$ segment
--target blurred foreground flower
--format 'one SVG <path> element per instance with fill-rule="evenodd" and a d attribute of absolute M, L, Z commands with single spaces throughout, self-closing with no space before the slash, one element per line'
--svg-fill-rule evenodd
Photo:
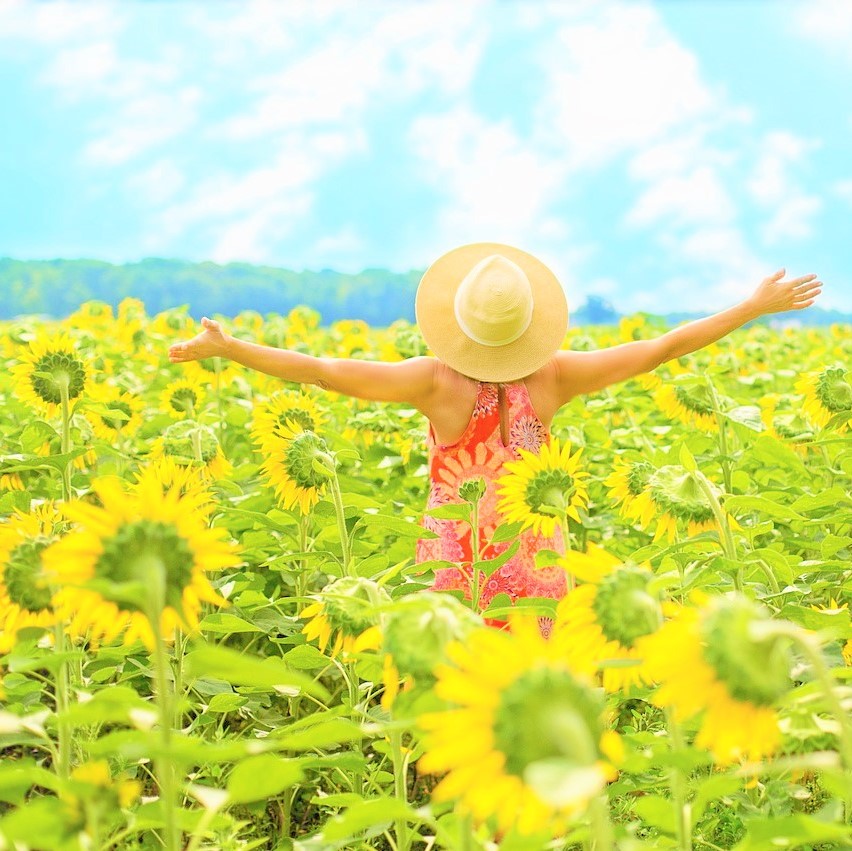
<path fill-rule="evenodd" d="M 554 639 L 564 639 L 567 661 L 574 668 L 590 675 L 601 669 L 604 688 L 610 692 L 649 683 L 650 679 L 637 645 L 637 640 L 654 632 L 662 623 L 661 604 L 649 588 L 653 575 L 650 570 L 633 565 L 625 565 L 598 545 L 590 544 L 588 553 L 569 551 L 562 560 L 564 568 L 583 582 L 559 602 L 553 632 Z"/>
<path fill-rule="evenodd" d="M 44 566 L 58 590 L 53 599 L 57 614 L 69 620 L 72 631 L 110 640 L 126 629 L 124 644 L 139 638 L 152 650 L 155 637 L 149 618 L 159 609 L 159 630 L 165 639 L 172 636 L 176 627 L 192 630 L 197 629 L 202 599 L 220 606 L 226 602 L 212 587 L 206 574 L 240 562 L 234 546 L 223 540 L 224 529 L 208 527 L 201 495 L 180 493 L 177 487 L 164 487 L 155 468 L 149 468 L 129 490 L 119 479 L 105 478 L 93 481 L 92 488 L 102 506 L 76 500 L 63 506 L 63 513 L 79 526 L 43 552 Z"/>
<path fill-rule="evenodd" d="M 620 757 L 620 739 L 612 732 L 603 732 L 601 719 L 604 706 L 603 695 L 567 667 L 561 642 L 542 638 L 535 618 L 512 620 L 510 633 L 484 628 L 473 632 L 463 643 L 453 643 L 448 650 L 452 665 L 438 665 L 435 694 L 454 705 L 451 709 L 422 715 L 417 721 L 426 733 L 426 750 L 418 765 L 423 772 L 448 772 L 432 793 L 436 801 L 458 800 L 459 810 L 470 813 L 478 823 L 493 818 L 501 831 L 515 830 L 524 835 L 545 831 L 555 835 L 565 832 L 568 820 L 580 814 L 617 774 L 612 762 Z"/>
<path fill-rule="evenodd" d="M 645 655 L 648 671 L 660 685 L 652 699 L 655 704 L 672 709 L 676 719 L 682 720 L 704 712 L 695 745 L 710 749 L 718 763 L 727 763 L 741 759 L 757 760 L 774 752 L 780 743 L 778 719 L 774 704 L 791 689 L 789 640 L 781 635 L 761 635 L 760 625 L 772 620 L 767 609 L 742 596 L 711 597 L 695 608 L 683 607 L 654 634 L 639 640 L 639 651 Z"/>

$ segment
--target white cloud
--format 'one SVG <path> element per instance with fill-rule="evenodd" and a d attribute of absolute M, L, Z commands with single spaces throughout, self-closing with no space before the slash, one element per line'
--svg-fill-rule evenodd
<path fill-rule="evenodd" d="M 786 239 L 805 239 L 813 233 L 813 218 L 821 211 L 823 204 L 820 198 L 804 191 L 795 179 L 794 171 L 807 165 L 807 156 L 822 145 L 818 140 L 802 138 L 787 131 L 772 131 L 762 136 L 758 148 L 759 154 L 751 176 L 746 183 L 746 189 L 759 207 L 766 211 L 769 217 L 761 226 L 761 234 L 765 244 L 776 245 Z"/>
<path fill-rule="evenodd" d="M 626 222 L 632 225 L 647 226 L 665 221 L 676 227 L 708 222 L 728 222 L 735 216 L 735 208 L 728 192 L 714 169 L 703 165 L 684 175 L 674 175 L 662 178 L 651 184 L 639 198 L 626 216 Z"/>
<path fill-rule="evenodd" d="M 34 2 L 30 0 L 1 0 L 0 5 L 0 41 L 5 40 L 13 44 L 25 44 L 33 42 L 48 45 L 55 45 L 81 39 L 88 41 L 116 34 L 123 26 L 123 19 L 117 4 L 108 0 L 90 0 L 84 3 L 73 0 L 53 0 L 49 2 Z"/>
<path fill-rule="evenodd" d="M 789 19 L 791 33 L 799 37 L 803 36 L 816 42 L 848 60 L 850 57 L 849 46 L 852 41 L 852 5 L 846 0 L 810 0 L 806 3 L 793 4 L 794 13 Z"/>
<path fill-rule="evenodd" d="M 437 214 L 433 239 L 445 248 L 451 243 L 485 240 L 531 245 L 552 243 L 567 236 L 567 225 L 549 211 L 565 173 L 565 165 L 558 159 L 543 153 L 518 135 L 508 122 L 490 122 L 466 107 L 458 107 L 447 113 L 421 117 L 414 122 L 409 133 L 412 152 L 420 158 L 422 178 L 431 182 L 446 199 Z"/>
<path fill-rule="evenodd" d="M 542 48 L 540 54 L 546 76 L 545 93 L 536 110 L 537 124 L 574 168 L 602 165 L 623 152 L 632 152 L 670 134 L 672 130 L 723 106 L 719 97 L 702 81 L 696 58 L 667 31 L 658 12 L 648 5 L 612 2 L 578 10 L 575 20 L 568 20 Z"/>
<path fill-rule="evenodd" d="M 852 178 L 836 182 L 832 188 L 834 194 L 852 205 Z"/>

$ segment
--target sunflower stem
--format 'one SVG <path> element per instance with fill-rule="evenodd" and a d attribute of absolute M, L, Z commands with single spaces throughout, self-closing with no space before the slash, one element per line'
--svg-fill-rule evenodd
<path fill-rule="evenodd" d="M 165 566 L 157 558 L 152 566 L 146 612 L 153 635 L 153 647 L 155 678 L 155 687 L 159 718 L 161 752 L 155 762 L 156 775 L 160 793 L 160 808 L 165 827 L 163 844 L 166 851 L 179 851 L 180 841 L 176 816 L 176 806 L 175 769 L 171 752 L 171 742 L 173 721 L 172 698 L 169 680 L 167 655 L 161 628 L 162 613 L 165 607 Z"/>
<path fill-rule="evenodd" d="M 57 717 L 57 746 L 56 773 L 63 780 L 68 778 L 70 773 L 71 749 L 71 730 L 67 718 L 67 711 L 69 704 L 69 667 L 65 655 L 67 646 L 66 641 L 64 623 L 59 620 L 54 626 L 54 650 L 59 656 L 61 660 L 57 669 L 55 685 L 55 706 Z"/>
<path fill-rule="evenodd" d="M 614 848 L 613 841 L 613 830 L 609 814 L 608 799 L 604 795 L 599 795 L 592 800 L 589 805 L 591 836 L 590 851 L 610 851 Z"/>
<path fill-rule="evenodd" d="M 680 766 L 674 765 L 670 770 L 670 787 L 675 810 L 677 845 L 679 851 L 692 851 L 692 837 L 690 813 L 689 805 L 686 800 L 686 778 Z M 684 745 L 680 727 L 671 711 L 666 710 L 667 726 L 673 750 L 679 752 L 683 749 Z"/>
<path fill-rule="evenodd" d="M 71 451 L 70 421 L 69 380 L 67 375 L 56 377 L 59 387 L 61 403 L 61 417 L 62 421 L 61 432 L 61 452 L 64 457 Z M 70 461 L 66 460 L 63 465 L 62 476 L 62 488 L 64 501 L 69 501 L 72 495 L 71 486 Z"/>
<path fill-rule="evenodd" d="M 296 611 L 297 617 L 301 617 L 301 613 L 305 606 L 305 599 L 307 592 L 307 585 L 308 581 L 307 572 L 307 562 L 305 558 L 301 557 L 298 563 L 298 573 L 296 582 L 297 588 L 297 592 Z M 308 544 L 308 529 L 309 515 L 300 515 L 299 522 L 299 553 L 306 553 Z"/>
<path fill-rule="evenodd" d="M 716 392 L 715 387 L 709 375 L 705 373 L 705 379 L 709 388 L 713 404 L 714 413 L 717 423 L 719 435 L 719 441 L 720 461 L 726 493 L 732 493 L 732 481 L 730 465 L 730 460 L 728 455 L 727 436 L 726 429 L 727 425 L 722 413 L 718 396 Z"/>
<path fill-rule="evenodd" d="M 358 578 L 352 562 L 346 525 L 341 491 L 336 469 L 333 469 L 329 482 L 341 544 L 343 567 L 343 575 Z"/>
<path fill-rule="evenodd" d="M 394 792 L 397 799 L 407 805 L 407 761 L 403 753 L 401 731 L 395 728 L 389 734 L 394 771 Z M 397 851 L 410 851 L 410 839 L 406 819 L 402 817 L 397 819 L 395 823 L 396 845 Z"/>
<path fill-rule="evenodd" d="M 736 561 L 736 548 L 727 518 L 708 480 L 698 469 L 690 473 L 705 495 L 710 505 L 720 531 L 720 542 L 727 558 L 733 562 Z M 742 578 L 740 570 L 737 581 L 737 590 L 742 590 Z"/>
<path fill-rule="evenodd" d="M 479 529 L 479 499 L 471 503 L 471 547 L 474 563 L 471 594 L 472 608 L 474 612 L 479 612 L 480 584 L 480 580 L 481 570 L 476 566 L 481 560 L 481 553 Z"/>
<path fill-rule="evenodd" d="M 567 552 L 569 548 L 570 538 L 570 533 L 567 527 L 567 523 L 564 515 L 558 523 L 558 527 L 563 546 L 563 551 Z M 576 584 L 574 575 L 570 571 L 566 571 L 567 577 L 567 590 L 570 591 L 574 590 Z M 582 543 L 582 551 L 585 552 L 586 546 L 585 534 Z"/>
<path fill-rule="evenodd" d="M 221 392 L 221 371 L 222 373 L 221 360 L 219 357 L 214 357 L 214 369 L 215 375 L 214 390 L 216 399 L 219 439 L 220 446 L 224 444 L 224 419 Z"/>

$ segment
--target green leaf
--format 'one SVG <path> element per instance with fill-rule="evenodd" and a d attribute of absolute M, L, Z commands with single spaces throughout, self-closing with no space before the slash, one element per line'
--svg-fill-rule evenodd
<path fill-rule="evenodd" d="M 407 803 L 395 798 L 373 798 L 353 805 L 340 815 L 329 820 L 322 830 L 322 837 L 327 840 L 343 840 L 351 838 L 370 827 L 391 822 L 400 819 L 419 822 L 423 820 Z"/>
<path fill-rule="evenodd" d="M 234 768 L 228 778 L 227 789 L 231 802 L 240 803 L 262 800 L 273 797 L 302 779 L 303 773 L 297 761 L 285 759 L 272 754 L 263 754 L 240 761 Z"/>
<path fill-rule="evenodd" d="M 252 632 L 263 632 L 262 629 L 238 616 L 224 612 L 214 612 L 205 616 L 200 623 L 200 629 L 208 631 L 223 634 L 230 634 Z"/>
<path fill-rule="evenodd" d="M 450 520 L 462 520 L 470 522 L 472 514 L 472 506 L 468 503 L 457 504 L 450 503 L 426 509 L 425 513 L 437 519 Z"/>
<path fill-rule="evenodd" d="M 344 718 L 331 717 L 321 719 L 307 727 L 293 731 L 289 728 L 279 728 L 272 733 L 278 746 L 291 750 L 309 750 L 315 748 L 326 748 L 330 746 L 358 741 L 364 737 L 364 732 L 359 725 L 348 719 Z M 312 719 L 316 719 L 320 717 L 315 714 Z"/>
<path fill-rule="evenodd" d="M 501 523 L 495 530 L 490 542 L 491 544 L 500 543 L 514 539 L 519 535 L 523 527 L 523 523 L 519 521 L 509 523 Z"/>
<path fill-rule="evenodd" d="M 677 828 L 677 823 L 674 803 L 670 800 L 658 795 L 644 795 L 634 802 L 634 810 L 646 823 L 659 830 L 670 835 L 675 835 Z"/>
<path fill-rule="evenodd" d="M 807 844 L 846 841 L 850 839 L 850 828 L 839 824 L 823 821 L 808 815 L 799 814 L 788 816 L 775 816 L 771 818 L 745 819 L 746 837 L 734 847 L 734 851 L 765 851 L 770 848 L 792 848 Z"/>
<path fill-rule="evenodd" d="M 689 472 L 695 472 L 698 468 L 697 464 L 693 455 L 685 443 L 681 445 L 679 452 L 679 460 L 681 465 Z"/>
<path fill-rule="evenodd" d="M 193 650 L 186 655 L 185 662 L 188 672 L 195 677 L 213 676 L 235 685 L 262 687 L 277 691 L 286 691 L 297 690 L 325 700 L 329 695 L 325 688 L 307 676 L 291 671 L 281 659 L 271 658 L 262 658 L 220 646 L 196 643 Z"/>
<path fill-rule="evenodd" d="M 754 511 L 781 521 L 800 520 L 807 519 L 791 507 L 781 504 L 762 496 L 744 495 L 735 495 L 724 498 L 724 507 L 732 513 L 744 512 L 748 513 Z"/>
<path fill-rule="evenodd" d="M 743 405 L 721 413 L 724 417 L 739 425 L 741 425 L 753 432 L 762 432 L 766 430 L 763 421 L 762 423 L 761 411 L 759 407 L 751 405 Z"/>
<path fill-rule="evenodd" d="M 514 556 L 519 547 L 519 540 L 515 539 L 506 550 L 494 558 L 473 563 L 473 568 L 481 570 L 485 575 L 489 577 Z"/>
<path fill-rule="evenodd" d="M 724 774 L 713 774 L 708 777 L 703 777 L 694 784 L 696 791 L 694 800 L 692 804 L 692 815 L 693 823 L 697 823 L 701 818 L 708 803 L 721 797 L 733 794 L 739 790 L 743 782 L 742 778 L 732 776 Z"/>
<path fill-rule="evenodd" d="M 248 698 L 233 692 L 224 692 L 213 695 L 208 704 L 208 711 L 212 712 L 223 713 L 234 711 L 240 708 L 248 703 Z"/>

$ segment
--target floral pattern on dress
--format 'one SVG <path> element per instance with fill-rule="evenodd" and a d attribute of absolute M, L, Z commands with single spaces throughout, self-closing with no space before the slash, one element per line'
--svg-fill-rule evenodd
<path fill-rule="evenodd" d="M 431 428 L 427 440 L 429 452 L 430 495 L 427 507 L 442 504 L 463 502 L 458 495 L 459 484 L 472 477 L 482 476 L 487 487 L 479 505 L 479 548 L 483 559 L 494 558 L 506 549 L 511 542 L 488 543 L 502 520 L 497 508 L 497 479 L 505 475 L 505 462 L 517 460 L 519 447 L 537 451 L 550 438 L 534 410 L 523 382 L 504 384 L 509 427 L 510 443 L 506 447 L 501 438 L 497 384 L 480 382 L 471 422 L 459 442 L 450 446 L 437 445 Z M 526 529 L 520 533 L 518 552 L 486 580 L 481 590 L 480 603 L 483 610 L 497 594 L 507 594 L 512 602 L 522 597 L 547 597 L 560 600 L 568 590 L 565 571 L 558 567 L 536 568 L 534 555 L 542 548 L 564 553 L 565 549 L 559 530 L 554 536 L 543 536 Z M 436 570 L 432 590 L 461 590 L 469 597 L 469 573 L 474 558 L 470 528 L 464 521 L 440 520 L 425 515 L 421 525 L 436 532 L 440 538 L 418 540 L 416 547 L 416 562 L 443 559 L 455 562 L 459 567 Z M 540 627 L 543 635 L 550 633 L 549 619 L 540 617 Z M 503 621 L 488 620 L 492 625 L 503 626 Z"/>
<path fill-rule="evenodd" d="M 523 416 L 513 423 L 510 430 L 510 445 L 516 452 L 521 449 L 537 454 L 547 439 L 547 432 L 540 420 L 535 416 Z"/>
<path fill-rule="evenodd" d="M 477 419 L 488 415 L 497 409 L 498 401 L 498 393 L 496 384 L 480 384 L 479 390 L 473 411 L 473 418 Z"/>

